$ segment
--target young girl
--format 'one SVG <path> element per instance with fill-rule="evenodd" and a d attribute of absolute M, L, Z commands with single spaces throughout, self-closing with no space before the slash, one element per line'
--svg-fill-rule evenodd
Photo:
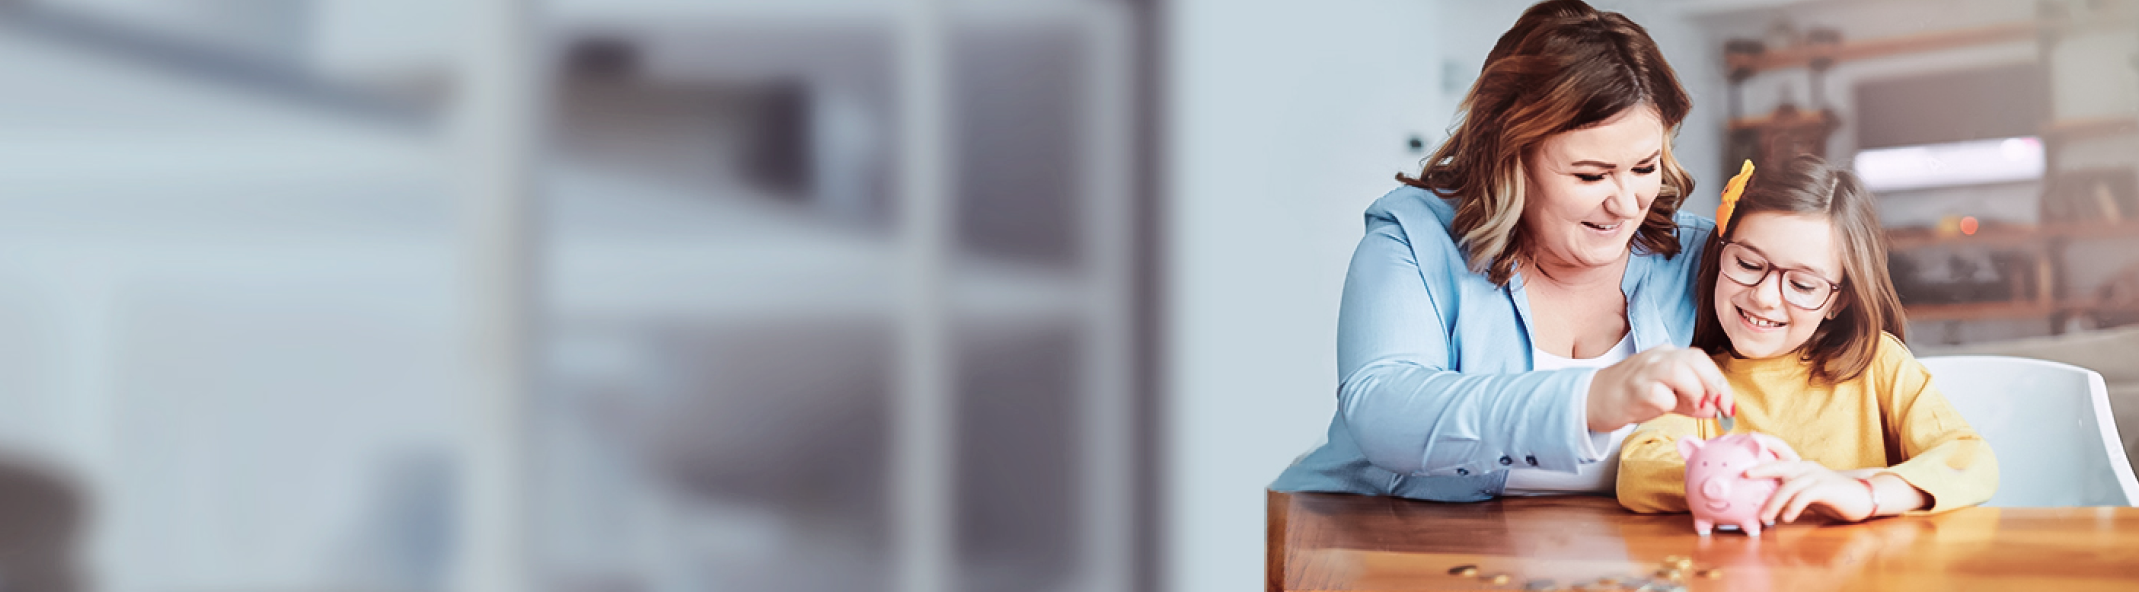
<path fill-rule="evenodd" d="M 1697 285 L 1698 313 L 1692 345 L 1709 353 L 1727 377 L 1737 410 L 1733 432 L 1762 432 L 1785 440 L 1804 460 L 1764 464 L 1745 471 L 1748 478 L 1779 478 L 1781 486 L 1760 510 L 1764 523 L 1791 522 L 1807 511 L 1850 522 L 1888 515 L 1937 512 L 1982 503 L 1997 489 L 1998 465 L 1988 446 L 1932 385 L 1931 377 L 1903 345 L 1904 319 L 1886 264 L 1887 252 L 1872 196 L 1852 173 L 1831 168 L 1817 157 L 1802 156 L 1750 182 L 1751 165 L 1728 185 L 1716 233 L 1708 241 Z M 1684 462 L 1676 446 L 1677 438 L 1711 438 L 1722 434 L 1717 420 L 1668 415 L 1641 425 L 1624 443 L 1616 495 L 1624 507 L 1637 512 L 1685 512 Z"/>

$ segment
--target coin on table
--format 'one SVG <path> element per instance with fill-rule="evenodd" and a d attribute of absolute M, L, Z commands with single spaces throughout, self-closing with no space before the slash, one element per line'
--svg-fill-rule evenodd
<path fill-rule="evenodd" d="M 1477 575 L 1479 570 L 1475 565 L 1460 565 L 1449 570 L 1449 574 L 1458 576 L 1469 577 Z"/>
<path fill-rule="evenodd" d="M 1495 585 L 1503 585 L 1508 583 L 1511 579 L 1509 575 L 1505 574 L 1496 574 L 1486 578 L 1482 578 Z"/>
<path fill-rule="evenodd" d="M 1550 590 L 1555 588 L 1556 582 L 1550 579 L 1540 579 L 1527 582 L 1524 589 L 1528 591 L 1537 591 Z"/>
<path fill-rule="evenodd" d="M 1693 564 L 1692 560 L 1688 558 L 1680 558 L 1673 562 L 1672 561 L 1672 566 L 1681 570 L 1687 570 L 1691 568 Z"/>
<path fill-rule="evenodd" d="M 1711 579 L 1719 578 L 1722 574 L 1721 569 L 1705 569 L 1696 573 L 1701 577 Z"/>

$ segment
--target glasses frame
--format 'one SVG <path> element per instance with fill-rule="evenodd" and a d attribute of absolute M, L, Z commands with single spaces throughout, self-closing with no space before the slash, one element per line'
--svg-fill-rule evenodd
<path fill-rule="evenodd" d="M 1718 276 L 1739 285 L 1757 289 L 1771 276 L 1781 272 L 1785 277 L 1778 282 L 1778 292 L 1785 303 L 1802 310 L 1817 311 L 1829 306 L 1842 288 L 1842 284 L 1828 279 L 1808 269 L 1775 265 L 1765 254 L 1757 248 L 1727 239 L 1719 239 L 1722 245 L 1718 250 Z M 1807 307 L 1791 300 L 1786 290 L 1780 285 L 1780 281 L 1788 281 L 1786 276 L 1791 273 L 1800 273 L 1818 280 L 1826 285 L 1828 290 L 1816 306 Z M 1764 269 L 1757 279 L 1749 283 L 1738 280 L 1724 266 L 1730 263 L 1724 253 L 1732 246 L 1743 248 L 1758 256 L 1761 260 Z"/>

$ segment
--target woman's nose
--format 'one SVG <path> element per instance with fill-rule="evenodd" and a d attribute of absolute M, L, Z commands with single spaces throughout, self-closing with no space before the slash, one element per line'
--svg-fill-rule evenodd
<path fill-rule="evenodd" d="M 1614 190 L 1606 203 L 1607 212 L 1615 217 L 1624 218 L 1636 218 L 1640 217 L 1639 205 L 1632 179 L 1622 174 L 1616 174 L 1612 176 L 1616 181 Z"/>

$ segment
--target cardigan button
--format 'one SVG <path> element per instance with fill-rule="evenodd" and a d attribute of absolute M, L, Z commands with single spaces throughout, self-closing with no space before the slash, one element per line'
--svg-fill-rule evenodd
<path fill-rule="evenodd" d="M 1525 460 L 1529 466 L 1537 466 L 1538 464 L 1537 458 L 1533 455 L 1526 455 Z"/>
<path fill-rule="evenodd" d="M 1460 476 L 1468 476 L 1470 473 L 1467 468 L 1457 468 L 1456 473 Z"/>
<path fill-rule="evenodd" d="M 1500 464 L 1504 466 L 1508 466 L 1513 464 L 1513 459 L 1508 456 L 1504 456 L 1499 459 Z"/>

